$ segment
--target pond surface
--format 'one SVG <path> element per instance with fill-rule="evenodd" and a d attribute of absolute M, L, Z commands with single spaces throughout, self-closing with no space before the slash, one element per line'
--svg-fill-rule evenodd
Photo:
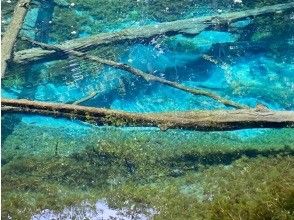
<path fill-rule="evenodd" d="M 176 129 L 163 131 L 157 128 L 98 126 L 85 122 L 32 114 L 4 113 L 2 117 L 2 157 L 2 219 L 216 219 L 290 219 L 294 217 L 294 159 L 294 130 L 290 128 L 276 129 L 245 129 L 234 131 L 202 132 Z M 96 46 L 83 52 L 113 61 L 127 64 L 144 72 L 192 88 L 196 88 L 215 93 L 232 101 L 251 107 L 262 106 L 272 110 L 294 111 L 294 8 L 287 11 L 239 19 L 215 25 L 206 25 L 204 29 L 195 33 L 172 33 Z M 38 61 L 10 65 L 1 83 L 1 98 L 8 98 L 70 104 L 96 94 L 79 105 L 140 113 L 168 112 L 198 110 L 234 109 L 206 96 L 194 95 L 169 86 L 154 82 L 149 82 L 126 71 L 69 55 L 55 55 Z M 30 6 L 19 35 L 51 45 L 60 44 L 77 39 L 85 39 L 101 33 L 112 33 L 130 28 L 155 27 L 167 22 L 206 16 L 221 16 L 228 13 L 284 3 L 292 1 L 236 0 L 215 1 L 205 0 L 124 0 L 39 0 Z M 11 20 L 16 0 L 2 2 L 2 34 Z M 20 38 L 15 45 L 15 50 L 30 53 L 29 49 L 38 47 Z"/>

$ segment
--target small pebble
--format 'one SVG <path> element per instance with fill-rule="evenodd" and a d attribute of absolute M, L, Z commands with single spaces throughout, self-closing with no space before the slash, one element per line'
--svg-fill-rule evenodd
<path fill-rule="evenodd" d="M 70 6 L 73 7 L 75 6 L 75 3 L 71 3 Z"/>
<path fill-rule="evenodd" d="M 78 33 L 76 31 L 72 31 L 71 34 L 74 35 Z"/>
<path fill-rule="evenodd" d="M 11 0 L 8 0 L 5 2 L 10 3 L 11 3 Z"/>

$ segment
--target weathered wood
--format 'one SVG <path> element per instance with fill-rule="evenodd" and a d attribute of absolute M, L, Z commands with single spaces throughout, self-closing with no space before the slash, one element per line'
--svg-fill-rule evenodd
<path fill-rule="evenodd" d="M 249 17 L 253 17 L 261 15 L 276 13 L 293 9 L 294 7 L 294 2 L 290 3 L 280 4 L 237 12 L 226 13 L 214 16 L 207 16 L 196 18 L 187 19 L 161 23 L 154 25 L 148 25 L 137 28 L 130 28 L 115 32 L 98 34 L 90 37 L 70 40 L 58 45 L 64 49 L 79 50 L 84 52 L 100 45 L 108 45 L 128 41 L 145 40 L 160 35 L 168 35 L 168 36 L 180 34 L 180 33 L 195 34 L 199 33 L 209 26 L 220 24 L 224 24 L 241 19 Z M 25 63 L 39 61 L 50 58 L 51 59 L 57 59 L 57 53 L 53 50 L 45 50 L 41 48 L 32 48 L 34 49 L 23 50 L 16 53 L 14 58 L 14 62 L 19 63 Z"/>
<path fill-rule="evenodd" d="M 4 34 L 1 44 L 2 48 L 1 49 L 1 79 L 5 74 L 8 63 L 12 60 L 13 49 L 24 20 L 26 14 L 28 10 L 28 7 L 31 1 L 32 0 L 19 0 L 14 10 L 12 20 L 7 28 L 7 29 Z"/>
<path fill-rule="evenodd" d="M 88 95 L 89 96 L 83 97 L 83 98 L 73 102 L 72 104 L 79 105 L 82 103 L 83 103 L 93 98 L 97 95 L 98 95 L 99 92 L 94 92 Z"/>
<path fill-rule="evenodd" d="M 62 104 L 23 100 L 3 99 L 1 100 L 2 108 L 2 114 L 9 113 L 22 113 L 37 114 L 56 117 L 61 117 L 80 120 L 99 125 L 125 126 L 148 127 L 158 127 L 163 130 L 170 129 L 181 129 L 205 131 L 219 131 L 254 128 L 280 128 L 285 127 L 294 128 L 294 111 L 273 111 L 265 109 L 256 109 L 228 110 L 202 111 L 174 112 L 160 113 L 131 113 L 100 108 L 87 107 L 69 104 Z"/>
<path fill-rule="evenodd" d="M 205 96 L 213 99 L 227 106 L 236 108 L 240 109 L 244 108 L 248 108 L 248 106 L 237 103 L 230 100 L 222 97 L 210 91 L 198 88 L 191 88 L 183 85 L 179 83 L 167 80 L 163 78 L 146 73 L 129 65 L 101 58 L 77 51 L 63 48 L 59 46 L 50 45 L 25 38 L 23 39 L 41 47 L 41 48 L 46 49 L 54 50 L 58 52 L 78 57 L 98 63 L 106 65 L 122 70 L 126 71 L 134 75 L 143 79 L 148 82 L 155 82 L 184 91 L 191 94 Z M 88 96 L 78 101 L 74 104 L 78 104 L 88 100 L 96 96 L 97 94 L 93 93 L 93 95 Z"/>

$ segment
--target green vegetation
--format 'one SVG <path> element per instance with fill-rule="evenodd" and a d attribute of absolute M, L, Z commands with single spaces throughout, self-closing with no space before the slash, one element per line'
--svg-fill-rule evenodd
<path fill-rule="evenodd" d="M 192 16 L 196 9 L 201 5 L 205 5 L 207 1 L 186 0 L 176 1 L 172 0 L 148 1 L 141 0 L 137 1 L 130 0 L 126 1 L 108 0 L 84 0 L 82 1 L 76 0 L 66 1 L 73 6 L 61 7 L 56 7 L 54 11 L 52 33 L 50 34 L 54 41 L 59 42 L 69 39 L 77 38 L 79 34 L 88 35 L 118 30 L 132 26 L 137 26 L 157 22 L 170 21 Z"/>
<path fill-rule="evenodd" d="M 251 27 L 251 34 L 252 32 L 251 41 L 254 43 L 258 43 L 268 48 L 271 56 L 275 58 L 280 62 L 293 62 L 292 56 L 286 56 L 288 50 L 293 49 L 293 44 L 287 44 L 289 40 L 293 37 L 294 23 L 290 21 L 292 20 L 291 16 L 293 16 L 293 12 L 289 11 L 291 12 L 285 14 L 283 13 L 277 13 L 271 16 L 263 16 L 255 18 L 252 26 Z M 267 5 L 271 5 L 285 3 L 292 1 L 270 0 L 259 0 L 257 1 L 244 1 L 244 5 L 250 7 L 259 7 Z"/>
<path fill-rule="evenodd" d="M 12 0 L 10 1 L 1 1 L 1 32 L 4 32 L 9 23 L 10 23 L 12 14 L 13 14 L 14 8 L 16 6 L 17 0 Z"/>
<path fill-rule="evenodd" d="M 293 165 L 294 135 L 292 129 L 271 130 L 255 138 L 241 139 L 231 132 L 214 132 L 210 133 L 173 131 L 161 132 L 154 130 L 141 131 L 137 130 L 132 131 L 112 128 L 104 129 L 90 129 L 77 138 L 69 129 L 61 133 L 56 129 L 42 128 L 32 125 L 19 124 L 9 136 L 3 141 L 2 154 L 2 216 L 4 220 L 9 215 L 16 219 L 24 219 L 41 210 L 47 208 L 59 211 L 67 206 L 80 204 L 85 200 L 93 202 L 104 197 L 112 207 L 120 208 L 126 206 L 125 201 L 129 201 L 128 205 L 140 206 L 144 205 L 155 208 L 158 212 L 155 219 L 236 219 L 240 216 L 244 219 L 264 219 L 263 215 L 275 219 L 290 219 L 293 215 L 294 188 L 293 181 Z"/>
<path fill-rule="evenodd" d="M 132 201 L 135 203 L 146 203 L 158 209 L 160 214 L 154 219 L 290 219 L 293 215 L 294 190 L 293 179 L 293 158 L 288 157 L 272 158 L 261 158 L 251 159 L 244 158 L 236 161 L 232 164 L 228 166 L 216 166 L 205 169 L 197 173 L 193 172 L 188 172 L 184 175 L 176 178 L 172 177 L 161 180 L 158 180 L 151 184 L 140 185 L 136 184 L 130 184 L 117 189 L 110 193 L 111 200 L 117 205 L 117 201 Z"/>
<path fill-rule="evenodd" d="M 2 164 L 2 218 L 29 219 L 33 214 L 45 209 L 60 211 L 66 207 L 80 204 L 84 201 L 94 202 L 104 198 L 113 207 L 119 208 L 127 206 L 146 206 L 154 208 L 157 212 L 155 219 L 269 219 L 285 220 L 294 218 L 294 129 L 267 130 L 255 137 L 241 139 L 236 132 L 209 132 L 163 131 L 148 129 L 121 129 L 109 127 L 84 127 L 78 130 L 66 126 L 56 129 L 25 124 L 18 118 L 3 116 L 1 160 Z M 101 0 L 72 0 L 73 6 L 55 7 L 50 37 L 57 42 L 97 33 L 111 31 L 135 25 L 138 21 L 147 23 L 169 21 L 191 16 L 200 1 L 188 0 L 135 1 Z M 68 59 L 34 66 L 30 72 L 31 77 L 25 75 L 29 67 L 16 66 L 9 71 L 14 72 L 2 81 L 4 87 L 16 89 L 26 86 L 33 88 L 44 82 L 60 83 L 66 76 L 69 81 L 75 80 L 68 73 L 70 68 Z M 278 14 L 272 17 L 259 17 L 254 19 L 250 39 L 258 44 L 266 41 L 274 54 L 283 58 L 283 51 L 276 51 L 276 42 L 273 38 L 286 39 L 290 36 L 293 24 L 286 22 L 284 15 Z M 95 49 L 92 53 L 110 59 L 117 60 L 127 45 L 114 45 Z M 293 95 L 284 92 L 281 85 L 281 90 L 277 89 L 262 93 L 271 100 L 278 99 L 285 104 Z M 96 74 L 101 67 L 85 61 L 77 61 L 81 72 Z M 190 39 L 175 46 L 182 52 L 194 51 L 198 49 Z M 281 3 L 281 1 L 243 1 L 244 8 L 261 6 L 267 4 Z M 12 4 L 3 1 L 4 15 L 8 22 L 16 1 L 12 0 Z M 241 94 L 261 94 L 261 89 L 245 91 L 246 87 L 238 84 L 236 90 Z M 222 1 L 213 8 L 225 8 L 227 1 Z M 115 121 L 117 125 L 122 125 L 126 122 L 109 117 L 109 121 Z M 203 5 L 212 1 L 201 1 Z M 120 92 L 124 96 L 123 85 Z"/>
<path fill-rule="evenodd" d="M 289 2 L 291 2 L 291 0 L 244 0 L 241 2 L 245 5 L 243 6 L 252 7 L 259 7 L 271 5 L 277 4 L 281 4 Z"/>
<path fill-rule="evenodd" d="M 285 21 L 290 20 L 290 14 L 277 14 L 273 16 L 268 16 L 260 17 L 256 18 L 254 24 L 254 32 L 252 37 L 252 41 L 254 42 L 259 41 L 264 42 L 266 41 L 271 42 L 275 39 L 276 40 L 286 39 L 292 36 L 293 34 L 292 30 L 294 26 L 292 22 L 287 22 Z"/>

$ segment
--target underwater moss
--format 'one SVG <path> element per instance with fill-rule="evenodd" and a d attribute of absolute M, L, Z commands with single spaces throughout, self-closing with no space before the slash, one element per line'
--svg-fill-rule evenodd
<path fill-rule="evenodd" d="M 19 123 L 12 133 L 3 141 L 2 156 L 6 163 L 2 165 L 2 216 L 4 220 L 9 215 L 16 219 L 28 219 L 33 214 L 39 212 L 45 208 L 59 211 L 68 206 L 80 204 L 84 201 L 94 202 L 99 199 L 106 199 L 111 206 L 120 208 L 126 206 L 126 200 L 130 206 L 146 206 L 154 208 L 157 212 L 155 219 L 228 219 L 241 217 L 245 219 L 262 219 L 262 216 L 271 216 L 277 219 L 287 219 L 293 215 L 293 149 L 294 137 L 292 129 L 271 130 L 255 138 L 241 139 L 232 132 L 207 132 L 209 133 L 148 130 L 144 131 L 113 128 L 97 128 L 78 138 L 70 131 L 61 133 L 57 130 Z"/>
<path fill-rule="evenodd" d="M 157 129 L 98 127 L 75 125 L 71 127 L 55 125 L 55 121 L 47 124 L 42 121 L 24 123 L 24 118 L 3 116 L 2 127 L 5 132 L 2 138 L 2 198 L 2 219 L 29 219 L 34 214 L 46 209 L 61 211 L 66 207 L 77 206 L 86 200 L 92 203 L 103 198 L 113 207 L 151 207 L 156 211 L 153 219 L 290 219 L 294 218 L 294 129 L 260 130 L 250 130 L 247 138 L 246 131 L 226 132 L 192 132 L 177 130 L 170 130 L 163 132 Z M 55 6 L 52 27 L 50 43 L 59 43 L 65 40 L 146 24 L 173 20 L 196 16 L 196 9 L 211 2 L 207 0 L 200 1 L 188 0 L 135 1 L 101 0 L 71 0 L 69 6 Z M 2 85 L 7 88 L 32 87 L 29 96 L 35 97 L 35 86 L 44 83 L 60 84 L 61 81 L 71 82 L 75 79 L 69 72 L 80 71 L 84 76 L 94 76 L 100 72 L 103 66 L 93 64 L 70 57 L 69 60 L 61 60 L 39 65 L 9 70 L 13 73 L 3 80 Z M 283 41 L 290 36 L 293 24 L 287 23 L 282 15 L 277 14 L 268 18 L 264 16 L 255 18 L 248 28 L 254 33 L 249 38 L 255 43 L 266 42 L 273 54 L 282 56 L 283 51 L 278 51 L 273 35 Z M 120 61 L 120 56 L 130 48 L 130 43 L 100 47 L 88 53 L 110 59 Z M 279 101 L 291 108 L 292 94 L 273 88 L 261 93 L 273 102 Z M 187 38 L 170 48 L 175 52 L 201 52 L 188 36 Z M 202 10 L 199 15 L 205 14 L 209 11 L 240 9 L 235 5 L 227 7 L 233 1 L 214 1 L 213 6 Z M 240 95 L 260 94 L 263 88 L 259 90 L 249 89 L 250 85 L 232 84 L 236 93 Z M 256 1 L 243 0 L 242 9 L 281 2 L 260 0 Z M 125 125 L 125 121 L 110 116 L 106 121 L 119 126 Z M 121 79 L 117 93 L 121 96 L 127 96 L 126 86 Z M 174 42 L 175 36 L 168 39 L 158 39 L 157 44 Z M 24 73 L 31 67 L 30 76 L 25 77 Z M 12 7 L 8 6 L 7 15 L 12 13 Z M 30 46 L 22 43 L 17 49 Z M 85 115 L 89 122 L 93 122 L 90 115 Z M 77 65 L 76 69 L 69 66 L 73 63 Z M 163 125 L 163 130 L 169 125 Z"/>
<path fill-rule="evenodd" d="M 293 158 L 289 157 L 271 158 L 262 158 L 250 159 L 245 158 L 236 161 L 228 166 L 222 166 L 211 167 L 197 173 L 193 172 L 188 172 L 184 176 L 173 178 L 174 177 L 158 180 L 151 184 L 139 185 L 130 183 L 129 185 L 111 191 L 109 201 L 115 205 L 122 205 L 117 201 L 132 201 L 135 203 L 146 203 L 151 206 L 156 207 L 159 213 L 154 219 L 260 219 L 290 219 L 293 215 L 293 193 L 294 187 L 291 183 L 294 176 L 290 174 L 293 170 Z"/>
<path fill-rule="evenodd" d="M 158 213 L 154 219 L 224 219 L 241 217 L 245 219 L 261 219 L 265 216 L 276 219 L 289 219 L 293 214 L 293 199 L 294 194 L 293 177 L 293 158 L 288 156 L 250 158 L 242 158 L 229 165 L 221 165 L 206 167 L 199 171 L 187 171 L 178 176 L 158 176 L 151 181 L 148 176 L 140 176 L 140 180 L 135 180 L 136 173 L 130 173 L 123 178 L 116 171 L 108 176 L 105 172 L 113 169 L 113 162 L 105 163 L 106 170 L 97 169 L 97 165 L 88 166 L 84 155 L 80 155 L 84 162 L 67 158 L 59 159 L 42 159 L 19 159 L 2 169 L 2 182 L 3 187 L 2 206 L 2 218 L 8 215 L 16 218 L 21 215 L 27 217 L 45 208 L 49 208 L 58 211 L 67 206 L 80 204 L 83 200 L 92 201 L 105 197 L 111 206 L 119 208 L 125 206 L 127 200 L 130 206 L 139 206 L 143 204 L 155 208 Z M 114 168 L 119 171 L 122 164 Z"/>
<path fill-rule="evenodd" d="M 11 20 L 12 14 L 13 16 L 14 7 L 16 6 L 17 2 L 17 0 L 11 0 L 10 2 L 6 1 L 1 1 L 1 23 L 2 21 L 1 29 L 1 33 L 3 33 L 4 32 L 6 28 L 9 24 Z"/>

